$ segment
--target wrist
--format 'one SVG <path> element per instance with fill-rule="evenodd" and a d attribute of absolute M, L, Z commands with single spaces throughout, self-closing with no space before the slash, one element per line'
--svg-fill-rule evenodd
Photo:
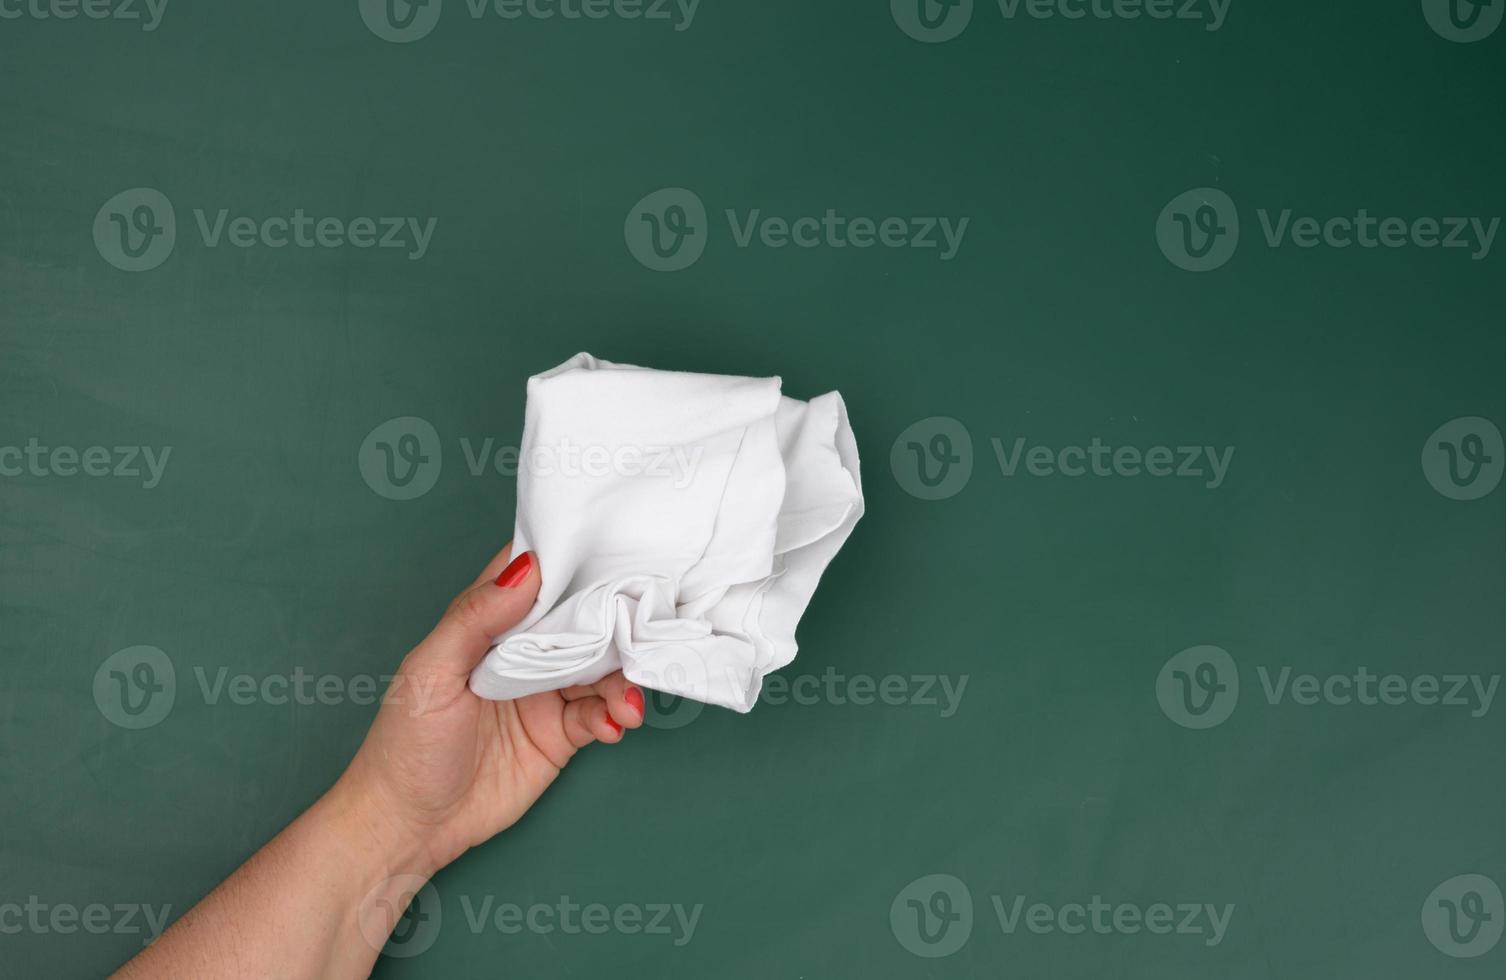
<path fill-rule="evenodd" d="M 288 829 L 294 858 L 304 875 L 315 871 L 325 883 L 322 905 L 334 911 L 333 938 L 328 944 L 329 961 L 323 974 L 334 976 L 356 976 L 368 974 L 406 908 L 432 876 L 437 867 L 429 861 L 417 835 L 403 833 L 372 789 L 348 771 Z"/>
<path fill-rule="evenodd" d="M 418 875 L 428 880 L 440 866 L 432 858 L 427 843 L 384 798 L 378 788 L 362 776 L 353 765 L 310 810 L 311 814 L 324 825 L 343 855 L 360 869 L 368 886 L 398 876 Z"/>

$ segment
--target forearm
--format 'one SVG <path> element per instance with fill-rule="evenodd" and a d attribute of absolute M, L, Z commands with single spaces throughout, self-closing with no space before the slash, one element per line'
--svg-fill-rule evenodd
<path fill-rule="evenodd" d="M 468 690 L 468 677 L 495 638 L 521 621 L 539 593 L 539 567 L 527 553 L 512 559 L 506 547 L 453 603 L 437 628 L 408 654 L 398 672 L 401 696 L 385 700 L 359 751 L 337 784 L 116 975 L 124 980 L 148 978 L 320 980 L 367 976 L 403 911 L 438 868 L 514 823 L 550 784 L 577 750 L 598 740 L 613 745 L 644 722 L 644 694 L 617 672 L 587 686 L 544 692 L 507 702 L 484 701 Z"/>
<path fill-rule="evenodd" d="M 383 823 L 383 815 L 349 780 L 343 780 L 266 845 L 116 975 L 126 980 L 165 977 L 217 980 L 242 977 L 317 978 L 365 977 L 369 974 L 383 942 L 417 886 L 434 872 L 413 842 Z"/>

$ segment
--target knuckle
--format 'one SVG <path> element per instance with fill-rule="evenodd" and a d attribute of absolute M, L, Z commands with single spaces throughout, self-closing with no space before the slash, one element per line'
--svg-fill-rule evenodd
<path fill-rule="evenodd" d="M 451 613 L 454 619 L 461 625 L 467 627 L 477 627 L 484 624 L 487 617 L 488 605 L 479 590 L 473 590 L 460 594 L 452 604 Z"/>

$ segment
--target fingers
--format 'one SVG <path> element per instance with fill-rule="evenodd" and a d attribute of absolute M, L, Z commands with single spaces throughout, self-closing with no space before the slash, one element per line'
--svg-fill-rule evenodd
<path fill-rule="evenodd" d="M 600 697 L 587 697 L 565 702 L 562 715 L 563 730 L 567 739 L 576 750 L 594 741 L 599 741 L 610 744 L 620 741 L 624 736 L 623 727 L 613 720 L 604 699 Z"/>
<path fill-rule="evenodd" d="M 617 671 L 593 685 L 607 706 L 612 718 L 624 728 L 637 728 L 643 724 L 645 704 L 643 693 L 639 688 L 627 681 L 621 671 Z"/>
<path fill-rule="evenodd" d="M 604 701 L 610 715 L 617 724 L 626 729 L 636 729 L 642 725 L 645 717 L 645 700 L 642 690 L 627 680 L 620 670 L 591 685 L 577 685 L 561 691 L 561 695 L 569 702 L 594 697 Z"/>
<path fill-rule="evenodd" d="M 410 665 L 423 670 L 453 676 L 467 675 L 481 659 L 495 637 L 514 626 L 524 618 L 536 599 L 540 582 L 538 562 L 530 552 L 519 555 L 493 575 L 492 568 L 508 553 L 506 548 L 488 567 L 488 571 L 452 602 L 440 622 L 430 634 L 410 655 Z"/>
<path fill-rule="evenodd" d="M 594 741 L 614 744 L 624 739 L 626 729 L 639 728 L 644 722 L 644 696 L 641 690 L 627 681 L 618 671 L 591 685 L 577 685 L 557 692 L 563 702 L 559 718 L 562 732 L 573 752 Z"/>

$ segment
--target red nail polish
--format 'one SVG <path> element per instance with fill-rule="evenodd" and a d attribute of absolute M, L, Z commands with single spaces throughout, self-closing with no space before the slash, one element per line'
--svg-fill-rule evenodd
<path fill-rule="evenodd" d="M 526 552 L 512 559 L 495 581 L 496 586 L 503 588 L 514 588 L 521 584 L 528 576 L 533 566 L 533 557 L 531 552 Z"/>
<path fill-rule="evenodd" d="M 622 734 L 623 730 L 622 726 L 617 723 L 610 715 L 607 715 L 606 720 L 609 727 L 613 730 L 614 734 Z"/>
<path fill-rule="evenodd" d="M 628 704 L 633 707 L 641 718 L 645 716 L 645 702 L 643 692 L 638 687 L 629 687 L 626 692 L 624 697 Z"/>

